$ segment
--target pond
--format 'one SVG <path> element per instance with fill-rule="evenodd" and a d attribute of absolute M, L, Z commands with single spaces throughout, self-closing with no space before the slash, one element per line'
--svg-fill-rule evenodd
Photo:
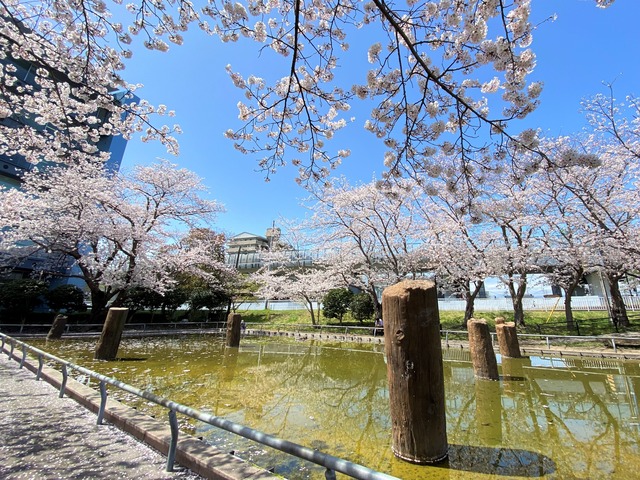
<path fill-rule="evenodd" d="M 438 466 L 417 466 L 396 459 L 392 453 L 386 370 L 382 346 L 243 337 L 240 349 L 225 349 L 221 337 L 192 335 L 178 338 L 123 339 L 117 361 L 107 362 L 92 360 L 96 340 L 30 341 L 34 346 L 141 388 L 201 410 L 404 479 L 571 478 L 636 479 L 640 470 L 640 424 L 637 395 L 640 391 L 640 368 L 637 362 L 606 359 L 533 357 L 501 360 L 501 381 L 475 380 L 467 350 L 444 349 L 444 360 L 447 430 L 450 449 L 448 462 Z M 324 478 L 323 470 L 203 424 L 190 424 L 183 417 L 181 428 L 237 455 L 290 479 Z M 110 394 L 158 416 L 167 414 L 112 388 Z"/>

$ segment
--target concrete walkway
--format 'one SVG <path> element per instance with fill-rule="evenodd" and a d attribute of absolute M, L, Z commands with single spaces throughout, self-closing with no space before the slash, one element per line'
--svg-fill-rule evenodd
<path fill-rule="evenodd" d="M 68 397 L 58 398 L 58 390 L 44 381 L 37 381 L 34 374 L 25 369 L 20 369 L 18 362 L 9 359 L 3 352 L 0 356 L 0 478 L 5 479 L 159 479 L 198 479 L 203 478 L 188 471 L 165 472 L 166 458 L 115 427 L 107 424 L 97 426 L 95 414 L 88 411 Z"/>

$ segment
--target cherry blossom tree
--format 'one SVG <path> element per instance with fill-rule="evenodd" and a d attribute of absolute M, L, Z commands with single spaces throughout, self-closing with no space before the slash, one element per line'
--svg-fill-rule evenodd
<path fill-rule="evenodd" d="M 581 233 L 583 245 L 588 251 L 594 266 L 600 268 L 608 281 L 612 305 L 611 311 L 612 319 L 616 324 L 625 326 L 629 323 L 625 305 L 620 290 L 619 283 L 627 273 L 638 268 L 637 234 L 640 217 L 640 201 L 636 193 L 640 182 L 640 167 L 633 151 L 635 141 L 623 142 L 618 137 L 593 134 L 585 138 L 561 138 L 555 140 L 555 146 L 561 150 L 562 168 L 546 168 L 547 174 L 553 177 L 551 181 L 566 192 L 568 200 L 565 205 L 572 227 Z M 585 167 L 582 162 L 572 161 L 578 155 L 591 158 L 592 167 Z"/>
<path fill-rule="evenodd" d="M 599 94 L 583 103 L 583 108 L 591 126 L 599 136 L 595 145 L 600 145 L 596 154 L 603 150 L 602 143 L 606 143 L 606 154 L 600 158 L 601 166 L 598 170 L 604 184 L 602 191 L 591 190 L 587 192 L 589 185 L 585 185 L 579 197 L 590 213 L 590 217 L 595 220 L 604 235 L 596 236 L 596 240 L 605 242 L 612 250 L 600 248 L 598 252 L 603 265 L 609 265 L 604 269 L 609 285 L 612 302 L 612 320 L 621 325 L 628 325 L 625 305 L 620 293 L 619 281 L 631 271 L 638 268 L 633 261 L 640 253 L 636 247 L 637 229 L 637 199 L 633 192 L 638 182 L 637 162 L 640 157 L 640 103 L 635 96 L 627 96 L 623 102 L 618 102 L 614 96 L 613 86 L 609 85 L 609 95 Z M 600 194 L 605 197 L 601 203 L 597 201 Z M 590 178 L 597 176 L 594 171 Z M 617 202 L 615 207 L 610 201 Z M 606 172 L 602 178 L 602 169 Z M 591 142 L 585 144 L 592 146 Z"/>
<path fill-rule="evenodd" d="M 587 243 L 587 232 L 583 230 L 583 225 L 576 221 L 574 204 L 576 200 L 564 189 L 562 185 L 555 182 L 546 181 L 550 172 L 542 172 L 543 181 L 539 193 L 543 198 L 548 198 L 544 211 L 540 211 L 539 215 L 544 218 L 544 234 L 540 238 L 543 251 L 544 273 L 551 283 L 560 287 L 564 294 L 564 308 L 567 329 L 571 330 L 575 328 L 572 306 L 572 297 L 586 275 L 596 270 L 595 264 L 595 258 Z"/>
<path fill-rule="evenodd" d="M 523 302 L 530 274 L 540 271 L 543 255 L 542 247 L 539 240 L 544 233 L 538 211 L 545 210 L 544 206 L 537 205 L 536 189 L 532 185 L 532 177 L 519 168 L 497 171 L 490 175 L 489 187 L 479 207 L 483 217 L 492 224 L 495 236 L 487 260 L 493 274 L 497 276 L 506 287 L 511 297 L 516 325 L 525 325 Z"/>
<path fill-rule="evenodd" d="M 376 307 L 376 315 L 381 316 L 381 310 L 378 291 L 403 279 L 416 276 L 424 267 L 424 258 L 419 249 L 426 226 L 417 206 L 419 191 L 411 181 L 395 183 L 383 188 L 373 182 L 352 187 L 343 177 L 322 188 L 314 191 L 312 210 L 314 215 L 305 224 L 315 240 L 316 248 L 324 252 L 323 261 L 342 276 L 344 286 L 358 286 L 370 295 Z"/>
<path fill-rule="evenodd" d="M 226 132 L 241 152 L 265 152 L 259 164 L 269 173 L 288 162 L 287 151 L 298 152 L 291 162 L 300 168 L 299 180 L 322 179 L 350 153 L 349 149 L 330 152 L 325 143 L 350 122 L 349 111 L 354 101 L 365 100 L 374 106 L 364 127 L 387 145 L 385 163 L 390 177 L 423 170 L 437 150 L 458 158 L 458 170 L 470 175 L 470 165 L 489 162 L 492 158 L 486 142 L 492 141 L 500 146 L 494 150 L 496 158 L 504 161 L 510 148 L 533 149 L 536 143 L 535 132 L 528 130 L 517 135 L 507 128 L 510 121 L 523 118 L 536 108 L 542 88 L 542 82 L 528 80 L 536 61 L 531 47 L 533 28 L 530 22 L 530 2 L 526 0 L 507 2 L 495 0 L 448 0 L 436 2 L 409 2 L 405 5 L 379 0 L 367 3 L 351 2 L 282 2 L 246 8 L 239 3 L 222 11 L 214 7 L 207 11 L 215 23 L 212 30 L 227 41 L 235 41 L 242 36 L 250 38 L 288 58 L 286 75 L 272 82 L 253 73 L 245 76 L 227 67 L 236 86 L 244 91 L 247 99 L 238 105 L 243 128 Z M 349 50 L 348 39 L 359 35 L 377 38 L 368 49 L 367 56 L 371 67 L 366 73 L 366 82 L 343 87 L 338 68 Z M 598 1 L 598 6 L 604 7 L 613 2 Z"/>
<path fill-rule="evenodd" d="M 261 154 L 260 166 L 269 174 L 288 162 L 300 167 L 299 180 L 322 179 L 351 152 L 347 150 L 330 151 L 327 141 L 351 121 L 349 110 L 358 99 L 373 107 L 364 127 L 388 146 L 385 162 L 391 177 L 424 169 L 438 149 L 458 158 L 460 171 L 470 174 L 469 165 L 507 158 L 510 148 L 535 149 L 535 131 L 517 132 L 507 127 L 510 121 L 522 118 L 536 108 L 542 87 L 541 82 L 529 79 L 537 61 L 531 46 L 533 35 L 529 0 L 444 0 L 398 4 L 383 0 L 306 2 L 294 0 L 224 2 L 212 0 L 199 5 L 188 0 L 132 1 L 126 5 L 127 14 L 116 1 L 95 0 L 22 2 L 14 0 L 0 4 L 0 35 L 3 81 L 0 114 L 15 121 L 0 130 L 0 146 L 7 155 L 21 155 L 29 161 L 71 161 L 98 154 L 95 145 L 102 135 L 127 135 L 140 130 L 145 139 L 160 138 L 173 152 L 177 147 L 170 127 L 152 127 L 151 115 L 167 111 L 165 106 L 154 107 L 145 102 L 114 101 L 114 90 L 122 90 L 126 96 L 138 87 L 125 82 L 122 72 L 138 41 L 151 50 L 167 51 L 170 43 L 181 45 L 184 31 L 192 24 L 228 43 L 244 38 L 255 42 L 268 65 L 282 68 L 282 75 L 241 74 L 228 66 L 230 78 L 246 97 L 238 105 L 241 125 L 226 132 L 241 152 Z M 341 78 L 340 65 L 366 56 L 371 66 L 360 81 Z M 24 84 L 16 73 L 27 65 L 34 66 L 30 83 Z M 349 38 L 357 45 L 362 37 L 372 44 L 365 50 L 350 50 Z M 612 0 L 594 0 L 599 7 L 608 7 Z M 499 145 L 492 153 L 487 148 L 487 141 Z M 111 9 L 117 11 L 119 21 L 114 20 Z"/>
<path fill-rule="evenodd" d="M 340 282 L 333 272 L 300 251 L 276 248 L 271 251 L 263 253 L 261 258 L 264 266 L 251 275 L 251 280 L 259 285 L 257 293 L 260 298 L 273 299 L 291 299 L 301 301 L 310 314 L 312 324 L 317 325 L 319 320 L 314 307 L 331 290 L 340 286 Z"/>
<path fill-rule="evenodd" d="M 547 149 L 549 158 L 555 158 L 553 164 L 547 164 L 530 176 L 530 187 L 535 190 L 533 206 L 540 220 L 540 226 L 544 233 L 538 237 L 540 243 L 542 271 L 552 284 L 559 286 L 564 294 L 564 306 L 567 329 L 574 329 L 575 325 L 571 304 L 574 293 L 587 274 L 596 270 L 596 254 L 589 246 L 589 229 L 582 220 L 580 200 L 565 186 L 565 180 L 583 172 L 581 168 L 575 169 L 576 163 L 569 159 L 578 155 L 588 156 L 586 152 L 575 151 L 572 139 L 566 138 L 545 139 L 542 148 Z M 597 159 L 591 158 L 592 168 L 596 168 Z"/>
<path fill-rule="evenodd" d="M 468 320 L 473 317 L 475 300 L 482 288 L 485 280 L 490 271 L 487 261 L 487 254 L 494 239 L 478 208 L 470 208 L 469 192 L 465 192 L 465 184 L 449 184 L 437 178 L 423 177 L 418 180 L 425 193 L 425 201 L 420 203 L 424 217 L 429 224 L 428 239 L 423 250 L 436 277 L 439 286 L 459 295 L 465 300 L 465 313 L 463 322 L 465 327 Z"/>
<path fill-rule="evenodd" d="M 25 258 L 41 258 L 31 267 L 42 274 L 81 278 L 91 294 L 92 314 L 95 320 L 103 315 L 108 304 L 117 305 L 123 301 L 127 290 L 135 286 L 149 288 L 161 293 L 172 284 L 172 275 L 179 271 L 197 274 L 213 283 L 218 281 L 220 272 L 227 269 L 219 258 L 211 255 L 211 238 L 207 237 L 205 242 L 197 242 L 198 236 L 192 235 L 182 242 L 189 229 L 210 222 L 221 207 L 217 202 L 205 199 L 201 179 L 191 172 L 164 161 L 157 164 L 138 167 L 129 175 L 106 172 L 101 163 L 83 163 L 73 166 L 51 167 L 42 172 L 33 171 L 25 175 L 22 189 L 7 189 L 0 192 L 0 252 L 3 266 L 17 265 Z"/>

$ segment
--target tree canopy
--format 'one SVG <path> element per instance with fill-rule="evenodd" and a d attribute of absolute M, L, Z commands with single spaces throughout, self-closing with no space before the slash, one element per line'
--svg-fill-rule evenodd
<path fill-rule="evenodd" d="M 33 270 L 48 275 L 81 278 L 91 292 L 92 312 L 99 316 L 109 302 L 122 301 L 127 290 L 135 286 L 150 288 L 161 293 L 173 283 L 172 275 L 176 272 L 187 272 L 217 283 L 227 268 L 219 256 L 211 255 L 211 249 L 219 250 L 221 245 L 212 246 L 210 237 L 198 243 L 198 235 L 189 235 L 189 229 L 211 221 L 222 208 L 218 203 L 203 197 L 201 180 L 193 173 L 166 162 L 137 167 L 130 175 L 107 172 L 101 164 L 83 162 L 74 166 L 49 167 L 43 172 L 35 171 L 25 175 L 21 189 L 7 189 L 0 191 L 0 213 L 4 227 L 0 234 L 0 258 L 4 266 L 19 265 L 23 258 L 40 259 L 32 264 Z M 219 245 L 223 237 L 213 237 Z"/>
<path fill-rule="evenodd" d="M 173 135 L 178 126 L 154 126 L 154 116 L 172 114 L 165 105 L 153 106 L 132 96 L 140 86 L 126 82 L 122 73 L 138 41 L 150 50 L 164 51 L 183 42 L 183 34 L 192 24 L 226 42 L 253 41 L 271 65 L 282 65 L 281 75 L 262 75 L 259 68 L 246 77 L 228 67 L 231 80 L 245 95 L 239 103 L 240 126 L 231 124 L 226 134 L 241 152 L 259 154 L 259 165 L 268 175 L 287 163 L 298 167 L 300 182 L 322 179 L 351 152 L 329 149 L 329 141 L 351 121 L 348 113 L 355 101 L 372 106 L 365 128 L 386 145 L 387 177 L 429 171 L 436 151 L 456 158 L 455 176 L 473 177 L 475 168 L 504 163 L 520 152 L 534 151 L 544 159 L 535 130 L 516 131 L 509 122 L 525 117 L 536 108 L 543 83 L 529 79 L 536 65 L 529 0 L 450 0 L 398 3 L 384 0 L 331 2 L 281 0 L 266 2 L 132 1 L 123 10 L 117 1 L 87 0 L 68 2 L 45 0 L 41 2 L 7 2 L 0 7 L 0 43 L 3 54 L 0 116 L 13 119 L 0 125 L 1 153 L 23 156 L 28 162 L 51 161 L 72 162 L 109 155 L 97 150 L 101 136 L 142 134 L 144 140 L 160 139 L 172 153 L 179 149 Z M 339 75 L 339 66 L 362 52 L 350 50 L 350 39 L 357 40 L 376 38 L 366 50 L 370 66 L 365 85 Z M 608 7 L 613 0 L 593 0 L 598 7 Z"/>

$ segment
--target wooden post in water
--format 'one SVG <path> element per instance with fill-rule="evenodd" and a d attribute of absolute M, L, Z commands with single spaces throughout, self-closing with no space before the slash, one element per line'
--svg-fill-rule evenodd
<path fill-rule="evenodd" d="M 61 314 L 57 314 L 51 327 L 47 335 L 47 340 L 51 340 L 60 339 L 64 331 L 68 318 L 66 315 Z"/>
<path fill-rule="evenodd" d="M 467 322 L 470 352 L 475 375 L 475 377 L 493 380 L 499 379 L 496 357 L 493 349 L 490 332 L 486 321 L 482 319 L 472 319 Z"/>
<path fill-rule="evenodd" d="M 435 463 L 444 460 L 448 454 L 445 407 L 443 361 L 440 337 L 440 324 L 436 288 L 432 281 L 404 281 L 385 289 L 382 296 L 385 346 L 392 427 L 392 450 L 397 457 L 410 462 L 421 464 Z"/>
<path fill-rule="evenodd" d="M 128 312 L 128 308 L 110 308 L 107 315 L 100 338 L 95 351 L 94 359 L 99 360 L 115 360 Z"/>
<path fill-rule="evenodd" d="M 226 346 L 231 347 L 239 347 L 241 334 L 241 315 L 236 313 L 230 313 L 227 318 Z"/>
<path fill-rule="evenodd" d="M 521 358 L 521 354 L 517 334 L 516 327 L 514 322 L 504 322 L 504 317 L 496 317 L 496 334 L 498 342 L 500 354 L 504 357 L 513 358 Z"/>

